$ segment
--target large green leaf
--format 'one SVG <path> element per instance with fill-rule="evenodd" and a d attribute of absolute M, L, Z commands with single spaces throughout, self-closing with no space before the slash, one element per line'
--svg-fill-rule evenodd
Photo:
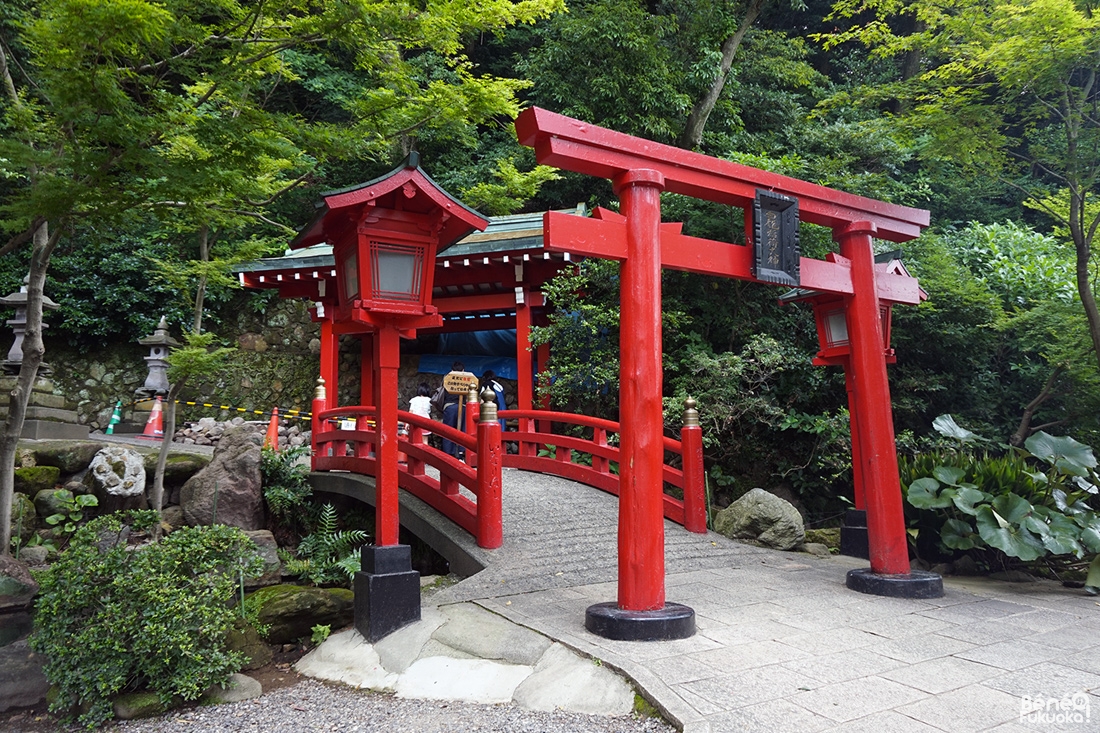
<path fill-rule="evenodd" d="M 961 511 L 972 516 L 976 515 L 977 511 L 975 504 L 984 501 L 988 501 L 991 497 L 990 495 L 977 489 L 966 487 L 962 487 L 957 490 L 953 500 L 956 507 Z"/>
<path fill-rule="evenodd" d="M 1093 552 L 1100 553 L 1100 518 L 1094 518 L 1092 523 L 1081 531 L 1079 537 L 1081 544 Z"/>
<path fill-rule="evenodd" d="M 933 420 L 933 428 L 938 432 L 947 437 L 955 439 L 965 443 L 974 441 L 980 438 L 976 434 L 959 426 L 950 414 L 947 414 L 939 416 Z"/>
<path fill-rule="evenodd" d="M 1060 470 L 1071 475 L 1086 477 L 1090 474 L 1088 469 L 1097 467 L 1097 461 L 1091 447 L 1081 443 L 1068 436 L 1052 436 L 1043 431 L 1038 431 L 1025 441 L 1025 446 L 1031 454 L 1053 465 Z"/>
<path fill-rule="evenodd" d="M 1006 521 L 1011 524 L 1020 524 L 1032 511 L 1032 505 L 1024 498 L 1016 494 L 1009 493 L 997 497 L 992 501 L 992 509 Z"/>
<path fill-rule="evenodd" d="M 933 476 L 942 483 L 952 486 L 957 486 L 959 482 L 965 475 L 965 471 L 959 468 L 946 466 L 936 466 L 933 470 Z"/>
<path fill-rule="evenodd" d="M 983 545 L 980 536 L 968 522 L 957 519 L 948 519 L 941 530 L 941 540 L 946 547 L 958 550 L 969 550 Z"/>
<path fill-rule="evenodd" d="M 919 509 L 945 508 L 951 505 L 955 493 L 953 489 L 946 489 L 940 494 L 940 484 L 934 478 L 926 477 L 912 481 L 906 494 L 910 504 Z"/>
<path fill-rule="evenodd" d="M 981 506 L 978 511 L 976 521 L 979 534 L 987 544 L 1000 550 L 1006 554 L 1024 561 L 1031 561 L 1043 556 L 1047 551 L 1039 537 L 1020 525 L 1011 523 L 1000 516 L 989 506 Z"/>

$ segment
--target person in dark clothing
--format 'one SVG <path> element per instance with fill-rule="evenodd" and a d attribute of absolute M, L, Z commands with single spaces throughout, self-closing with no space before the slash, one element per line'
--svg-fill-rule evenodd
<path fill-rule="evenodd" d="M 464 395 L 447 393 L 442 418 L 442 422 L 446 425 L 454 428 L 458 428 L 460 401 Z M 442 450 L 448 454 L 459 458 L 463 458 L 464 450 L 453 442 L 444 438 L 442 442 Z M 455 361 L 449 374 L 465 372 L 464 364 L 459 361 Z"/>
<path fill-rule="evenodd" d="M 491 370 L 486 370 L 483 374 L 480 381 L 480 389 L 483 390 L 488 387 L 493 391 L 498 410 L 498 414 L 506 409 L 506 403 L 504 389 L 502 385 L 495 379 L 495 372 Z M 502 432 L 506 428 L 506 421 L 502 417 L 499 421 Z"/>

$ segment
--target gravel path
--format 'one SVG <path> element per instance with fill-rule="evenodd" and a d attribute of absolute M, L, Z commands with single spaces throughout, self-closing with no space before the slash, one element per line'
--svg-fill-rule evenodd
<path fill-rule="evenodd" d="M 293 686 L 275 690 L 251 701 L 177 711 L 159 718 L 117 723 L 110 729 L 135 733 L 160 733 L 180 731 L 211 733 L 258 731 L 265 733 L 299 733 L 310 731 L 361 733 L 645 733 L 671 733 L 675 730 L 659 719 L 594 716 L 559 711 L 545 712 L 528 711 L 513 705 L 477 705 L 448 701 L 399 699 L 389 695 L 365 692 L 338 686 L 329 686 L 313 680 L 304 680 Z"/>

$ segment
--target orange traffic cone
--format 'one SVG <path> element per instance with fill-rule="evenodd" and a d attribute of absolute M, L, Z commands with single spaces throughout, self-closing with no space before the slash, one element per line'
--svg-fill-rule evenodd
<path fill-rule="evenodd" d="M 278 408 L 275 407 L 268 427 L 264 442 L 263 447 L 278 451 Z"/>
<path fill-rule="evenodd" d="M 146 423 L 143 433 L 140 437 L 147 439 L 158 440 L 162 440 L 164 436 L 163 419 L 163 409 L 162 398 L 158 395 Z"/>

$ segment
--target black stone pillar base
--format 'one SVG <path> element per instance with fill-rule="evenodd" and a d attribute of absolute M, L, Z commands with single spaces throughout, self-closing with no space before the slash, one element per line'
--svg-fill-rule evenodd
<path fill-rule="evenodd" d="M 863 593 L 874 595 L 901 598 L 921 599 L 942 597 L 944 594 L 942 578 L 939 574 L 916 570 L 904 575 L 884 574 L 873 573 L 869 568 L 850 570 L 846 575 L 846 586 L 850 589 Z"/>
<path fill-rule="evenodd" d="M 695 614 L 694 610 L 681 604 L 667 603 L 663 608 L 650 611 L 633 611 L 620 609 L 615 602 L 591 605 L 586 611 L 585 628 L 594 634 L 608 639 L 634 641 L 652 641 L 682 639 L 692 637 L 696 631 Z"/>
<path fill-rule="evenodd" d="M 378 641 L 392 632 L 421 619 L 420 575 L 411 568 L 411 546 L 401 544 L 388 546 L 364 546 L 361 551 L 361 571 L 356 573 L 354 579 L 354 621 L 356 629 L 370 642 Z"/>
<path fill-rule="evenodd" d="M 839 553 L 843 555 L 865 559 L 869 559 L 867 526 L 865 510 L 846 510 L 844 522 L 841 528 Z"/>

